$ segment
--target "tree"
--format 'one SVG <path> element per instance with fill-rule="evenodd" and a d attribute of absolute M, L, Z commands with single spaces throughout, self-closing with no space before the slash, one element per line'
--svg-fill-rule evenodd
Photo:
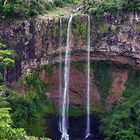
<path fill-rule="evenodd" d="M 4 85 L 6 82 L 6 81 L 7 68 L 9 68 L 13 67 L 15 62 L 14 58 L 16 57 L 16 53 L 15 55 L 14 51 L 10 50 L 7 50 L 5 45 L 4 45 L 0 43 L 0 73 L 3 73 Z"/>
<path fill-rule="evenodd" d="M 101 128 L 104 133 L 107 137 L 106 136 L 106 140 L 139 140 L 140 138 L 140 98 L 140 71 L 132 70 L 129 73 L 129 77 L 126 84 L 126 89 L 123 94 L 123 98 L 124 98 L 120 104 L 115 107 L 111 113 L 107 115 L 105 119 L 103 119 L 103 123 Z"/>
<path fill-rule="evenodd" d="M 24 129 L 18 128 L 13 128 L 12 126 L 13 122 L 12 122 L 10 113 L 8 112 L 12 109 L 10 109 L 10 105 L 6 98 L 7 95 L 5 94 L 9 94 L 10 90 L 9 92 L 8 89 L 4 86 L 0 86 L 0 139 L 3 140 L 26 140 L 26 136 L 27 137 L 25 132 Z"/>
<path fill-rule="evenodd" d="M 114 13 L 112 12 L 116 13 L 117 11 L 121 11 L 125 10 L 126 11 L 130 11 L 135 12 L 140 11 L 140 1 L 136 0 L 83 0 L 82 2 L 84 6 L 84 7 L 88 13 L 98 15 L 96 16 L 101 15 L 106 12 L 110 13 Z"/>

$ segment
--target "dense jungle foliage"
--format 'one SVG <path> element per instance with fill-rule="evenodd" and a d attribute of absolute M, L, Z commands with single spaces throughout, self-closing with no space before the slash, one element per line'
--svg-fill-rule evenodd
<path fill-rule="evenodd" d="M 28 87 L 29 89 L 27 94 L 23 95 L 15 91 L 10 90 L 5 84 L 6 84 L 5 71 L 5 69 L 10 68 L 14 65 L 15 61 L 16 54 L 12 51 L 11 50 L 7 50 L 5 45 L 1 44 L 0 45 L 0 139 L 3 140 L 7 139 L 8 140 L 38 140 L 38 137 L 43 137 L 45 134 L 44 135 L 45 130 L 44 125 L 45 118 L 44 117 L 47 112 L 51 113 L 51 103 L 44 98 L 44 85 L 42 88 L 43 83 L 36 77 L 31 77 L 33 76 L 28 75 L 24 82 Z M 38 136 L 37 137 L 35 137 L 30 137 L 26 135 L 29 134 L 27 135 Z M 43 138 L 41 139 L 44 140 L 48 140 L 47 138 Z"/>
<path fill-rule="evenodd" d="M 121 12 L 134 11 L 138 11 L 139 13 L 140 9 L 140 2 L 136 0 L 83 0 L 83 4 L 85 12 L 89 13 L 90 14 L 94 14 L 98 16 L 99 16 L 105 13 L 113 13 L 117 14 L 115 13 L 120 12 L 123 11 Z"/>
<path fill-rule="evenodd" d="M 126 85 L 126 89 L 123 94 L 123 99 L 121 103 L 120 101 L 120 104 L 114 107 L 111 113 L 107 115 L 105 119 L 103 119 L 103 124 L 101 128 L 104 133 L 105 133 L 107 137 L 106 140 L 139 140 L 140 138 L 140 98 L 140 71 L 138 70 L 129 69 L 129 76 Z"/>
<path fill-rule="evenodd" d="M 47 11 L 55 10 L 57 7 L 64 8 L 62 7 L 69 5 L 67 4 L 72 4 L 76 6 L 82 6 L 85 13 L 93 14 L 97 16 L 99 16 L 107 12 L 108 13 L 114 13 L 122 11 L 126 12 L 127 11 L 140 11 L 140 2 L 136 0 L 81 0 L 83 1 L 77 0 L 51 0 L 53 1 L 45 0 L 11 0 L 13 1 L 5 0 L 0 0 L 0 17 L 3 18 L 28 18 L 36 16 L 40 14 L 47 13 Z"/>
<path fill-rule="evenodd" d="M 53 10 L 54 9 L 58 7 L 62 7 L 66 5 L 67 4 L 73 4 L 77 2 L 77 0 L 55 0 L 52 2 L 48 0 L 0 0 L 0 17 L 3 18 L 26 18 L 33 17 L 46 12 L 47 11 Z"/>

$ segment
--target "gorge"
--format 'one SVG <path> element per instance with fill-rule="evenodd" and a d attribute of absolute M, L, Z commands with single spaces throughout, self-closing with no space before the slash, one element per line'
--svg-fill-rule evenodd
<path fill-rule="evenodd" d="M 1 95 L 7 103 L 2 103 L 5 107 L 9 109 L 13 123 L 12 128 L 24 128 L 26 134 L 32 138 L 26 140 L 34 140 L 34 138 L 44 140 L 48 138 L 52 140 L 133 140 L 139 140 L 140 136 L 139 111 L 140 104 L 139 100 L 140 96 L 140 44 L 140 16 L 139 12 L 133 11 L 126 11 L 115 13 L 104 12 L 99 18 L 96 14 L 85 12 L 89 8 L 82 10 L 86 3 L 84 3 L 82 8 L 81 4 L 78 8 L 71 4 L 61 9 L 63 11 L 56 11 L 61 15 L 53 15 L 55 10 L 50 11 L 43 15 L 39 15 L 34 18 L 8 19 L 0 18 L 0 42 L 9 48 L 7 49 L 16 51 L 15 60 L 15 66 L 8 68 L 4 66 L 1 71 L 4 76 L 4 86 L 0 87 Z M 68 11 L 68 14 L 63 14 L 64 10 Z M 0 51 L 4 48 L 0 45 Z M 76 8 L 80 10 L 78 12 Z"/>

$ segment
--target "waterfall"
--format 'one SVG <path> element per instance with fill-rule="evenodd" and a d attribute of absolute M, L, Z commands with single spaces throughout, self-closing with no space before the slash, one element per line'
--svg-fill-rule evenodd
<path fill-rule="evenodd" d="M 62 131 L 61 140 L 69 140 L 68 129 L 68 117 L 69 101 L 68 89 L 69 87 L 69 81 L 70 65 L 70 54 L 71 56 L 70 47 L 70 42 L 71 30 L 72 20 L 73 16 L 71 15 L 68 23 L 67 38 L 67 43 L 65 55 L 65 61 L 64 76 L 64 89 L 62 103 L 62 119 L 61 123 Z"/>
<path fill-rule="evenodd" d="M 60 111 L 59 125 L 59 131 L 62 132 L 61 120 L 62 108 L 62 49 L 61 51 L 62 43 L 62 17 L 60 17 L 59 22 L 59 98 L 60 100 L 59 105 L 60 109 L 59 113 Z"/>
<path fill-rule="evenodd" d="M 87 49 L 88 53 L 87 58 L 87 66 L 88 70 L 87 75 L 87 117 L 86 124 L 87 122 L 86 126 L 87 124 L 86 129 L 86 135 L 85 139 L 87 139 L 90 135 L 90 16 L 88 16 L 88 25 L 87 40 Z"/>

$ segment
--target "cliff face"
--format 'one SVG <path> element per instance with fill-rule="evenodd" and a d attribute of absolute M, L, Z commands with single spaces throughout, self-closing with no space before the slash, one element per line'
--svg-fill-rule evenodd
<path fill-rule="evenodd" d="M 95 111 L 97 108 L 101 108 L 107 110 L 111 110 L 113 105 L 119 103 L 121 100 L 123 91 L 125 91 L 125 85 L 128 78 L 128 72 L 127 68 L 120 68 L 114 65 L 102 62 L 101 61 L 102 65 L 98 68 L 97 68 L 98 72 L 94 72 L 94 68 L 92 65 L 91 70 L 91 77 L 90 90 L 91 106 L 93 105 L 93 109 L 91 110 Z M 71 67 L 70 76 L 69 93 L 70 101 L 70 105 L 77 106 L 84 106 L 86 105 L 87 87 L 87 77 L 86 70 L 84 67 L 80 69 L 77 66 L 73 65 Z M 59 71 L 55 70 L 51 77 L 48 78 L 47 74 L 41 74 L 40 77 L 43 81 L 44 80 L 50 81 L 53 87 L 50 91 L 47 92 L 47 96 L 55 103 L 57 104 L 61 101 L 61 97 L 59 95 Z M 109 67 L 108 70 L 102 73 L 100 69 L 105 67 L 102 66 L 108 67 Z M 96 68 L 100 64 L 101 62 L 97 63 Z M 62 84 L 62 90 L 63 92 L 63 88 L 64 84 Z M 76 62 L 79 63 L 85 63 L 83 62 Z M 108 72 L 111 71 L 113 72 Z M 100 85 L 103 84 L 105 85 Z"/>
<path fill-rule="evenodd" d="M 63 57 L 63 61 L 64 59 L 66 42 L 67 30 L 68 17 L 62 17 L 62 45 L 59 49 L 59 39 L 60 26 L 58 18 L 52 19 L 43 17 L 32 20 L 18 20 L 12 21 L 4 20 L 0 20 L 0 41 L 8 46 L 8 48 L 13 49 L 17 52 L 18 56 L 16 61 L 16 65 L 13 69 L 8 71 L 7 80 L 10 82 L 18 80 L 21 76 L 31 71 L 35 68 L 45 65 L 50 65 L 55 64 L 59 62 L 59 51 L 62 51 Z M 130 14 L 116 15 L 118 16 L 108 15 L 104 15 L 101 20 L 94 19 L 96 18 L 91 15 L 91 61 L 97 62 L 98 61 L 111 61 L 116 64 L 123 65 L 129 65 L 140 68 L 140 21 L 137 17 L 136 19 L 134 14 L 128 13 Z M 91 83 L 91 100 L 98 106 L 102 106 L 102 100 L 105 100 L 105 105 L 108 110 L 112 108 L 112 105 L 120 101 L 121 97 L 121 93 L 125 90 L 125 83 L 128 76 L 128 72 L 127 68 L 116 68 L 114 73 L 112 77 L 112 82 L 110 90 L 107 95 L 106 99 L 102 98 L 102 94 L 96 83 L 94 82 Z M 86 45 L 87 43 L 87 15 L 78 15 L 73 17 L 72 27 L 71 44 L 72 52 L 71 61 L 86 61 L 87 57 Z M 74 105 L 81 105 L 85 104 L 86 84 L 86 74 L 78 70 L 73 67 L 71 70 L 70 89 L 70 103 Z M 52 94 L 47 95 L 56 102 L 59 102 L 58 95 L 58 87 L 59 83 L 58 70 L 51 78 L 51 80 L 56 87 L 56 88 L 51 91 Z M 91 76 L 93 81 L 96 81 L 96 75 L 94 72 Z M 42 74 L 41 78 L 45 80 L 46 76 Z M 100 76 L 102 77 L 102 73 Z"/>
<path fill-rule="evenodd" d="M 16 64 L 16 68 L 10 71 L 9 72 L 9 76 L 7 77 L 8 81 L 14 81 L 20 77 L 21 75 L 30 71 L 34 68 L 36 68 L 42 65 L 57 63 L 59 60 L 59 29 L 60 31 L 59 19 L 49 19 L 45 17 L 43 19 L 42 17 L 34 20 L 22 20 L 10 21 L 0 20 L 0 41 L 8 46 L 8 48 L 14 49 L 18 55 L 18 59 Z M 135 19 L 134 14 L 126 14 L 122 15 L 114 16 L 110 15 L 106 15 L 99 21 L 93 17 L 91 17 L 91 60 L 99 61 L 102 60 L 110 60 L 118 63 L 134 65 L 139 67 L 140 59 L 140 36 L 139 38 L 140 30 L 140 24 L 139 19 Z M 86 60 L 87 22 L 87 16 L 83 15 L 78 15 L 73 17 L 72 32 L 71 40 L 72 52 L 72 61 Z M 62 53 L 65 50 L 66 42 L 67 27 L 68 17 L 62 17 L 62 44 L 61 49 Z"/>

